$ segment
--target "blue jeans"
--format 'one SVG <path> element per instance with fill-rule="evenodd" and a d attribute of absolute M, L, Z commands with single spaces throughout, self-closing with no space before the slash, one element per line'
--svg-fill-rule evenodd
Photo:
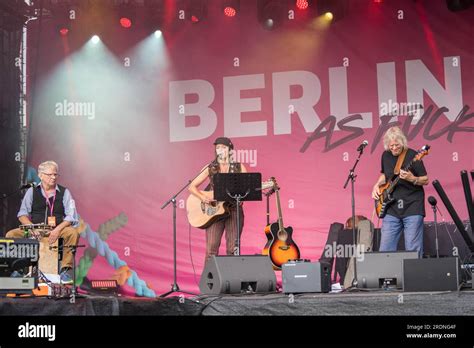
<path fill-rule="evenodd" d="M 396 251 L 402 229 L 404 231 L 405 247 L 405 251 L 418 251 L 419 257 L 423 256 L 423 215 L 416 215 L 400 218 L 390 215 L 386 215 L 383 220 L 381 231 L 381 241 L 379 251 Z"/>

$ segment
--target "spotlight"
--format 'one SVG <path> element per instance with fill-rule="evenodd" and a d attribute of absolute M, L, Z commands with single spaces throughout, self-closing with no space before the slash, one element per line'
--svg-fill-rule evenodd
<path fill-rule="evenodd" d="M 308 8 L 309 4 L 307 0 L 296 0 L 296 7 L 301 10 L 304 10 Z"/>
<path fill-rule="evenodd" d="M 128 29 L 129 28 L 132 26 L 132 22 L 130 18 L 126 17 L 121 17 L 119 21 L 121 26 L 124 28 Z"/>
<path fill-rule="evenodd" d="M 191 21 L 192 23 L 196 23 L 200 22 L 206 18 L 207 14 L 207 1 L 205 0 L 189 0 L 187 8 L 188 17 Z"/>
<path fill-rule="evenodd" d="M 162 31 L 160 30 L 156 30 L 154 33 L 154 35 L 156 38 L 160 38 L 162 35 Z"/>
<path fill-rule="evenodd" d="M 71 18 L 68 11 L 64 8 L 63 8 L 52 11 L 52 14 L 56 20 L 56 28 L 59 34 L 63 36 L 66 36 L 69 32 L 71 30 L 72 22 Z"/>
<path fill-rule="evenodd" d="M 316 2 L 317 10 L 318 14 L 323 16 L 323 18 L 329 21 L 336 21 L 340 20 L 344 17 L 348 10 L 348 0 L 320 0 Z"/>
<path fill-rule="evenodd" d="M 224 14 L 228 17 L 234 17 L 236 14 L 236 10 L 234 8 L 230 7 L 226 7 L 224 10 Z"/>
<path fill-rule="evenodd" d="M 257 9 L 258 19 L 265 29 L 272 30 L 277 27 L 282 23 L 285 18 L 287 8 L 284 6 L 288 4 L 284 1 L 276 0 L 257 0 Z"/>
<path fill-rule="evenodd" d="M 96 44 L 100 41 L 100 37 L 97 35 L 93 35 L 91 39 L 92 43 Z"/>
<path fill-rule="evenodd" d="M 222 6 L 223 11 L 226 17 L 233 17 L 239 12 L 240 8 L 240 0 L 224 0 Z"/>
<path fill-rule="evenodd" d="M 68 34 L 69 30 L 69 28 L 65 27 L 61 27 L 59 28 L 59 32 L 62 36 L 66 36 Z"/>

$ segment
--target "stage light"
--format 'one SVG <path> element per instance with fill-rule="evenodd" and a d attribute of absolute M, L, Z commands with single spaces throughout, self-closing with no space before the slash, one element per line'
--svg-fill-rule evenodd
<path fill-rule="evenodd" d="M 308 8 L 309 4 L 307 0 L 296 0 L 296 7 L 301 10 L 304 10 Z"/>
<path fill-rule="evenodd" d="M 272 29 L 274 25 L 274 23 L 273 19 L 270 18 L 266 20 L 264 24 L 267 29 Z"/>
<path fill-rule="evenodd" d="M 60 9 L 60 10 L 55 11 L 52 13 L 56 20 L 56 28 L 58 32 L 61 36 L 66 36 L 69 32 L 71 29 L 71 20 L 68 12 L 64 9 Z"/>
<path fill-rule="evenodd" d="M 229 17 L 233 17 L 239 12 L 240 8 L 240 0 L 224 0 L 222 6 L 225 16 Z"/>
<path fill-rule="evenodd" d="M 61 27 L 59 30 L 59 32 L 62 36 L 66 36 L 68 34 L 69 30 L 67 27 Z"/>
<path fill-rule="evenodd" d="M 124 28 L 128 29 L 129 28 L 132 26 L 132 22 L 130 18 L 126 17 L 121 17 L 119 21 L 121 26 Z"/>
<path fill-rule="evenodd" d="M 224 14 L 228 17 L 234 17 L 236 14 L 236 10 L 234 8 L 230 7 L 226 7 L 224 10 Z"/>
<path fill-rule="evenodd" d="M 287 10 L 287 3 L 277 0 L 257 0 L 257 9 L 258 21 L 262 24 L 265 29 L 272 30 L 279 26 L 283 22 L 286 17 Z"/>
<path fill-rule="evenodd" d="M 93 35 L 91 39 L 92 43 L 96 44 L 100 41 L 100 37 L 97 35 Z"/>
<path fill-rule="evenodd" d="M 191 0 L 188 2 L 187 11 L 188 15 L 187 16 L 191 21 L 193 23 L 198 23 L 205 19 L 207 15 L 207 1 L 199 0 Z"/>
<path fill-rule="evenodd" d="M 156 30 L 154 33 L 154 35 L 156 38 L 160 38 L 162 35 L 162 31 L 160 30 Z"/>
<path fill-rule="evenodd" d="M 320 15 L 322 15 L 322 18 L 328 21 L 336 22 L 344 18 L 348 10 L 348 1 L 344 0 L 320 0 L 316 2 L 317 12 Z"/>

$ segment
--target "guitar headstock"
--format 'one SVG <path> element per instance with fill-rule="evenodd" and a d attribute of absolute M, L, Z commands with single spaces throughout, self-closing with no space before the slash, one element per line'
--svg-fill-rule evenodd
<path fill-rule="evenodd" d="M 426 144 L 419 150 L 418 151 L 416 157 L 415 155 L 415 160 L 418 161 L 422 159 L 425 156 L 429 154 L 429 149 L 430 151 L 431 146 Z"/>
<path fill-rule="evenodd" d="M 272 181 L 272 187 L 275 191 L 280 189 L 280 187 L 279 187 L 275 177 L 271 177 L 269 180 L 271 183 Z"/>

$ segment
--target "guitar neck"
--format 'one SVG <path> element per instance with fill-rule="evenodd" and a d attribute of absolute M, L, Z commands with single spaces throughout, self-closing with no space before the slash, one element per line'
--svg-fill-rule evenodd
<path fill-rule="evenodd" d="M 392 193 L 393 191 L 393 190 L 398 183 L 400 179 L 400 178 L 399 174 L 394 180 L 393 179 L 391 185 L 390 183 L 389 193 Z M 408 165 L 402 168 L 402 170 L 407 171 L 411 170 L 413 165 L 417 160 L 416 157 L 410 161 Z"/>
<path fill-rule="evenodd" d="M 276 201 L 277 205 L 278 217 L 279 229 L 282 230 L 283 230 L 284 227 L 282 213 L 280 201 L 279 189 L 277 189 L 275 190 L 276 194 Z"/>

